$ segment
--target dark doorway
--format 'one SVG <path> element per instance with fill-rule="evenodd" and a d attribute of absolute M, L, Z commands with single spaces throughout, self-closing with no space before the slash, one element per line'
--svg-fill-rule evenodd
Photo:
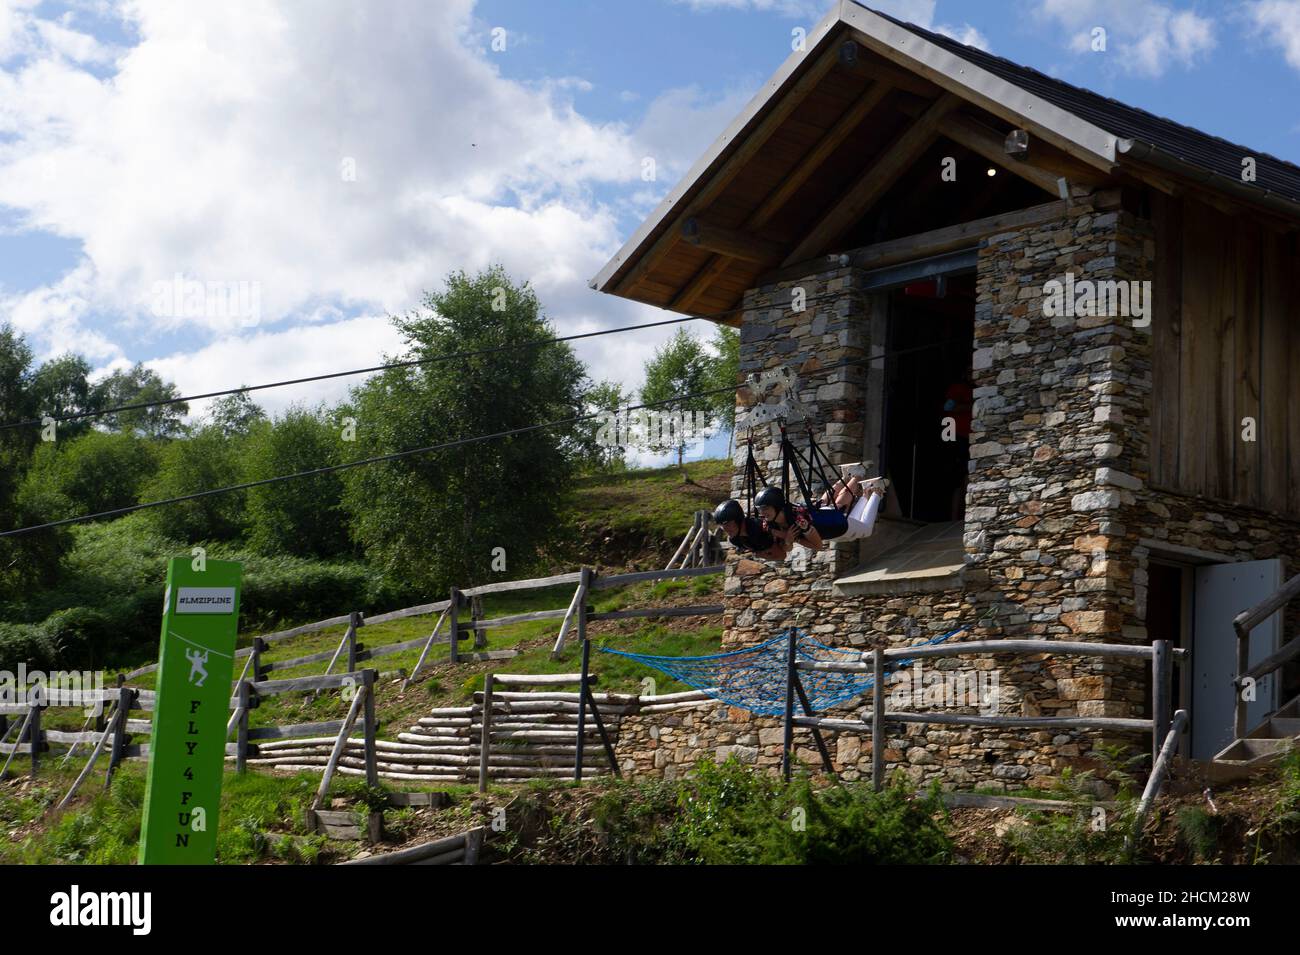
<path fill-rule="evenodd" d="M 1184 647 L 1190 635 L 1189 575 L 1186 568 L 1180 565 L 1152 560 L 1147 565 L 1148 584 L 1146 622 L 1148 641 L 1167 640 L 1173 648 Z M 1179 678 L 1185 668 L 1175 667 L 1172 691 L 1171 712 L 1188 707 L 1190 701 L 1185 698 L 1189 688 L 1184 680 Z M 1149 666 L 1144 666 L 1144 712 L 1149 709 L 1151 697 L 1151 671 Z"/>
<path fill-rule="evenodd" d="M 885 390 L 882 471 L 892 480 L 902 518 L 931 523 L 958 520 L 964 516 L 965 483 L 968 472 L 974 315 L 974 275 L 958 275 L 917 282 L 889 293 Z"/>

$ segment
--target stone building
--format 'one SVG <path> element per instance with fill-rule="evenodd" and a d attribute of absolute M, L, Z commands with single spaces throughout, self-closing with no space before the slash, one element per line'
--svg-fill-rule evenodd
<path fill-rule="evenodd" d="M 825 643 L 858 647 L 903 646 L 969 623 L 971 636 L 1144 643 L 1163 638 L 1186 651 L 1172 702 L 1192 714 L 1183 754 L 1207 760 L 1233 741 L 1237 642 L 1231 622 L 1300 571 L 1300 168 L 1117 102 L 844 0 L 840 1 L 591 283 L 598 290 L 738 327 L 743 377 L 781 366 L 793 369 L 817 439 L 835 464 L 861 461 L 893 482 L 883 516 L 869 540 L 797 553 L 782 565 L 732 553 L 727 561 L 725 646 L 753 645 L 796 622 Z M 912 724 L 889 739 L 885 755 L 919 779 L 1016 785 L 1095 766 L 1100 742 L 1150 743 L 1094 731 L 1016 731 Z M 1003 715 L 1150 716 L 1149 670 L 1133 663 L 1043 655 L 946 659 L 929 670 L 995 668 Z M 760 764 L 780 756 L 771 721 L 716 707 L 686 734 L 700 749 L 742 747 Z M 782 399 L 739 384 L 735 494 L 741 496 L 745 437 L 771 476 L 779 450 L 770 425 L 751 428 L 754 406 Z M 1298 692 L 1294 662 L 1261 681 L 1249 724 L 1263 723 Z M 1251 663 L 1277 652 L 1300 628 L 1294 605 L 1250 634 Z M 839 736 L 837 766 L 850 775 L 869 765 L 870 737 Z M 964 382 L 974 402 L 969 419 L 962 416 Z"/>

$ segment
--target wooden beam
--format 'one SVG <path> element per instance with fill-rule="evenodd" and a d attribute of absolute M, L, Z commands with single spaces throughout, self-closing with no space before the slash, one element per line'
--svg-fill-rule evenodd
<path fill-rule="evenodd" d="M 682 221 L 681 234 L 686 241 L 703 249 L 733 258 L 768 265 L 779 262 L 784 252 L 784 246 L 778 242 L 761 238 L 742 230 L 725 228 L 700 217 L 692 216 Z"/>
<path fill-rule="evenodd" d="M 1040 224 L 1064 216 L 1068 210 L 1068 202 L 1060 200 L 1013 211 L 878 243 L 848 252 L 853 267 L 867 269 L 878 268 L 975 246 L 984 238 L 1001 232 Z M 763 285 L 820 271 L 825 269 L 824 257 L 820 257 L 759 276 L 758 284 Z"/>
<path fill-rule="evenodd" d="M 943 93 L 897 140 L 822 217 L 784 261 L 786 265 L 808 258 L 823 250 L 866 213 L 893 183 L 916 161 L 935 139 L 939 123 L 962 101 L 952 93 Z"/>
<path fill-rule="evenodd" d="M 831 44 L 828 48 L 755 127 L 753 131 L 742 137 L 740 144 L 709 178 L 681 211 L 679 219 L 696 214 L 709 207 L 774 133 L 839 62 L 839 44 Z M 613 291 L 618 294 L 625 294 L 641 280 L 680 239 L 679 229 L 669 222 L 659 237 L 618 282 Z"/>
<path fill-rule="evenodd" d="M 884 99 L 892 89 L 892 83 L 879 79 L 851 105 L 813 147 L 767 196 L 760 205 L 745 221 L 743 229 L 760 229 L 775 216 L 826 160 Z M 733 260 L 723 256 L 711 259 L 668 305 L 669 310 L 688 311 L 699 297 L 729 268 Z"/>
<path fill-rule="evenodd" d="M 894 48 L 880 39 L 854 28 L 851 33 L 852 38 L 902 69 L 913 71 L 951 93 L 958 93 L 964 98 L 1017 127 L 1025 127 L 1077 159 L 1107 174 L 1113 172 L 1114 164 L 1044 125 L 1032 123 L 1014 109 L 985 92 L 949 75 L 929 63 Z"/>
<path fill-rule="evenodd" d="M 1032 160 L 1017 159 L 1005 153 L 1004 142 L 1005 138 L 989 127 L 969 117 L 959 115 L 951 117 L 944 123 L 941 134 L 999 167 L 1027 181 L 1054 196 L 1059 194 L 1057 183 L 1059 176 L 1034 165 Z"/>

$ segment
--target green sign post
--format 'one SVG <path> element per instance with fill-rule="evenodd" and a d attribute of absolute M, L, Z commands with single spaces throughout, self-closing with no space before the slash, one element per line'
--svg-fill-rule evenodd
<path fill-rule="evenodd" d="M 139 857 L 140 864 L 210 864 L 214 862 L 237 629 L 242 565 L 236 562 L 172 558 L 168 570 Z"/>

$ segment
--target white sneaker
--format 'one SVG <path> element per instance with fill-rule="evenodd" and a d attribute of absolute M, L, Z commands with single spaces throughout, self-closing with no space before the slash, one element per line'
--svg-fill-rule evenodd
<path fill-rule="evenodd" d="M 878 490 L 882 495 L 886 492 L 890 485 L 890 481 L 881 475 L 861 482 L 862 487 L 867 490 Z"/>

